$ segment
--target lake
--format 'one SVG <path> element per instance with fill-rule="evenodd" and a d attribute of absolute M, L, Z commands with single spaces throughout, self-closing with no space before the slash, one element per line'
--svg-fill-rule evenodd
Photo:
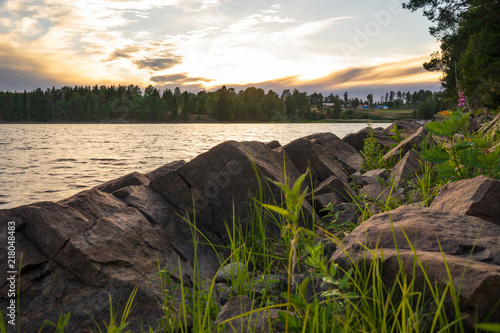
<path fill-rule="evenodd" d="M 133 171 L 148 172 L 167 163 L 177 160 L 188 161 L 218 144 L 227 140 L 269 142 L 277 139 L 282 145 L 306 135 L 323 132 L 331 132 L 340 137 L 356 132 L 368 125 L 364 123 L 321 123 L 317 124 L 4 124 L 0 125 L 0 208 L 8 208 L 40 201 L 56 201 Z M 376 127 L 385 127 L 390 124 L 376 124 Z"/>

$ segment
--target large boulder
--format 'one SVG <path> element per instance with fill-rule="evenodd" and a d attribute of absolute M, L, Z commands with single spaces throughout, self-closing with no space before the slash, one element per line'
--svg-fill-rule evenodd
<path fill-rule="evenodd" d="M 380 130 L 369 128 L 371 127 L 365 127 L 358 132 L 346 135 L 342 140 L 354 148 L 359 152 L 363 150 L 364 144 L 364 140 L 370 136 L 370 132 L 372 133 L 373 137 L 377 139 L 377 142 L 383 150 L 389 150 L 392 145 L 396 143 L 390 136 L 392 135 Z"/>
<path fill-rule="evenodd" d="M 163 195 L 166 200 L 177 208 L 179 214 L 185 216 L 189 215 L 192 220 L 193 207 L 196 213 L 196 226 L 204 231 L 219 235 L 218 239 L 226 240 L 227 234 L 225 223 L 232 223 L 234 213 L 234 221 L 238 222 L 245 230 L 249 222 L 248 211 L 253 203 L 249 198 L 249 194 L 258 195 L 260 185 L 264 194 L 266 202 L 280 205 L 283 199 L 279 188 L 271 182 L 265 183 L 267 178 L 273 181 L 286 182 L 290 187 L 300 175 L 290 158 L 283 152 L 273 150 L 264 143 L 254 142 L 242 142 L 228 141 L 215 147 L 175 170 L 151 179 L 150 186 Z M 317 218 L 309 204 L 305 202 L 305 212 L 312 214 Z M 286 165 L 286 180 L 284 171 Z"/>
<path fill-rule="evenodd" d="M 293 162 L 300 172 L 304 172 L 310 167 L 313 185 L 324 181 L 331 176 L 335 176 L 343 181 L 347 181 L 350 175 L 361 169 L 362 158 L 354 148 L 344 142 L 332 133 L 319 133 L 295 140 L 283 147 Z"/>
<path fill-rule="evenodd" d="M 421 144 L 426 140 L 428 136 L 428 132 L 425 128 L 425 126 L 422 126 L 414 133 L 404 140 L 399 143 L 398 145 L 383 156 L 383 160 L 388 160 L 392 158 L 398 158 L 402 156 L 407 152 Z"/>
<path fill-rule="evenodd" d="M 343 170 L 341 165 L 321 146 L 305 138 L 301 138 L 291 142 L 285 146 L 279 149 L 284 150 L 291 159 L 293 163 L 298 169 L 302 173 L 306 172 L 309 167 L 312 185 L 314 186 L 328 179 L 329 177 L 334 176 L 344 181 L 348 181 L 348 174 Z"/>
<path fill-rule="evenodd" d="M 426 278 L 419 266 L 414 272 L 415 257 L 413 247 L 432 285 L 446 285 L 449 279 L 443 256 L 446 261 L 455 289 L 460 291 L 459 305 L 462 314 L 466 316 L 465 322 L 468 329 L 472 329 L 476 313 L 480 323 L 492 311 L 489 321 L 500 322 L 500 307 L 495 308 L 500 292 L 500 226 L 475 217 L 425 208 L 401 207 L 392 211 L 376 215 L 363 223 L 343 240 L 343 249 L 338 249 L 330 259 L 346 269 L 352 267 L 354 261 L 360 267 L 365 259 L 368 263 L 368 268 L 376 253 L 379 261 L 383 250 L 383 269 L 380 274 L 387 286 L 392 286 L 402 263 L 404 271 L 410 279 L 414 278 L 415 286 L 420 290 L 429 290 Z M 455 313 L 449 296 L 445 301 L 445 307 L 449 314 Z"/>
<path fill-rule="evenodd" d="M 140 304 L 141 311 L 133 311 L 130 317 L 131 321 L 138 324 L 142 321 L 153 326 L 162 315 L 155 298 L 161 295 L 158 281 L 153 281 L 149 278 L 158 271 L 158 264 L 164 267 L 168 261 L 173 262 L 177 261 L 178 255 L 170 249 L 163 227 L 159 224 L 154 224 L 139 210 L 129 206 L 115 196 L 95 189 L 87 191 L 58 203 L 46 202 L 0 211 L 0 226 L 5 227 L 10 220 L 16 222 L 16 233 L 18 262 L 23 251 L 22 267 L 17 268 L 21 271 L 19 318 L 22 331 L 38 332 L 44 321 L 48 319 L 55 321 L 61 312 L 71 311 L 71 321 L 66 331 L 78 332 L 86 324 L 92 326 L 92 320 L 84 311 L 90 313 L 99 320 L 109 316 L 109 294 L 115 303 L 128 297 L 135 286 L 140 286 L 135 301 Z M 0 291 L 0 306 L 4 309 L 7 301 L 7 288 L 5 284 Z M 6 270 L 1 270 L 0 277 L 5 282 Z M 151 281 L 152 288 L 146 287 L 146 281 Z M 0 239 L 2 244 L 6 244 L 6 239 Z M 0 237 L 4 238 L 6 234 L 2 233 Z M 131 329 L 140 327 L 132 325 Z"/>
<path fill-rule="evenodd" d="M 342 167 L 345 170 L 350 174 L 354 173 L 360 170 L 363 160 L 361 156 L 358 151 L 348 144 L 343 141 L 333 133 L 320 133 L 307 136 L 305 138 L 323 147 Z"/>
<path fill-rule="evenodd" d="M 479 176 L 472 179 L 458 181 L 444 185 L 429 208 L 478 217 L 496 224 L 500 226 L 500 181 L 483 176 Z"/>

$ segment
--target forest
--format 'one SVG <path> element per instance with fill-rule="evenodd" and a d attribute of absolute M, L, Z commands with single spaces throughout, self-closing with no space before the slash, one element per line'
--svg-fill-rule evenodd
<path fill-rule="evenodd" d="M 350 98 L 347 91 L 341 96 L 332 94 L 325 96 L 321 93 L 308 94 L 297 90 L 284 89 L 281 95 L 270 89 L 267 93 L 261 88 L 251 87 L 236 92 L 234 88 L 223 87 L 213 92 L 201 91 L 197 93 L 182 90 L 178 87 L 173 90 L 167 89 L 162 91 L 150 85 L 143 92 L 137 85 L 121 86 L 96 86 L 54 87 L 45 91 L 40 88 L 30 92 L 8 92 L 0 91 L 0 121 L 19 122 L 95 122 L 115 120 L 150 122 L 185 121 L 208 116 L 212 119 L 223 121 L 256 121 L 260 122 L 275 121 L 308 121 L 324 119 L 338 119 L 343 117 L 343 110 L 356 109 L 363 105 L 375 110 L 377 105 L 384 105 L 391 109 L 415 109 L 414 116 L 418 118 L 427 119 L 442 109 L 442 100 L 439 93 L 422 90 L 411 92 L 388 92 L 377 101 L 370 92 L 365 98 Z"/>

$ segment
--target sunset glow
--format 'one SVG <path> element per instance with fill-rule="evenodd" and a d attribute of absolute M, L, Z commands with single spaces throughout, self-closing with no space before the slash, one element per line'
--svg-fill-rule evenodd
<path fill-rule="evenodd" d="M 216 89 L 222 85 L 235 86 L 261 86 L 278 90 L 289 87 L 328 92 L 350 89 L 361 94 L 373 87 L 408 87 L 437 90 L 440 76 L 425 71 L 421 66 L 438 47 L 427 31 L 428 21 L 420 15 L 403 10 L 398 0 L 357 1 L 353 4 L 336 1 L 284 1 L 278 2 L 231 0 L 156 0 L 139 1 L 113 0 L 100 1 L 94 0 L 75 1 L 37 0 L 28 1 L 7 0 L 0 3 L 0 90 L 16 90 L 67 85 L 135 84 L 144 87 L 150 84 L 161 88 L 178 86 L 191 91 Z"/>

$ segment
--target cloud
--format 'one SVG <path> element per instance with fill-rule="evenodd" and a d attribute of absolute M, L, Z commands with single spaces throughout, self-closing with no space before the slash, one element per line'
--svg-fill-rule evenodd
<path fill-rule="evenodd" d="M 138 52 L 142 50 L 140 47 L 136 45 L 128 45 L 128 46 L 118 49 L 117 49 L 110 55 L 108 60 L 111 61 L 116 60 L 122 58 L 130 58 L 133 54 Z"/>
<path fill-rule="evenodd" d="M 67 83 L 62 76 L 54 75 L 46 65 L 42 59 L 33 58 L 20 52 L 8 45 L 0 43 L 0 91 L 14 91 L 33 90 L 40 87 L 44 87 L 59 86 Z"/>
<path fill-rule="evenodd" d="M 271 80 L 240 85 L 230 85 L 233 87 L 244 89 L 251 86 L 259 87 L 268 90 L 278 91 L 286 89 L 297 89 L 311 93 L 316 92 L 340 94 L 347 90 L 351 96 L 357 96 L 365 98 L 367 93 L 382 94 L 391 90 L 396 91 L 401 90 L 401 91 L 425 89 L 433 91 L 437 91 L 440 86 L 438 75 L 427 71 L 423 68 L 422 64 L 428 58 L 415 58 L 375 66 L 350 68 L 327 74 L 318 79 L 312 80 L 304 80 L 299 76 L 288 76 Z"/>
<path fill-rule="evenodd" d="M 218 6 L 219 4 L 219 0 L 204 0 L 202 3 L 201 8 L 202 10 L 205 9 L 215 6 Z"/>
<path fill-rule="evenodd" d="M 181 58 L 179 57 L 173 57 L 171 58 L 160 58 L 150 59 L 134 60 L 133 63 L 140 69 L 147 69 L 153 71 L 159 71 L 171 68 L 181 63 Z"/>
<path fill-rule="evenodd" d="M 227 32 L 233 32 L 237 33 L 248 29 L 252 27 L 257 26 L 263 23 L 280 23 L 280 24 L 293 22 L 296 20 L 285 17 L 283 18 L 277 15 L 268 15 L 273 14 L 278 12 L 276 10 L 268 11 L 264 10 L 262 14 L 260 13 L 247 16 L 238 20 L 234 23 L 230 25 L 222 31 Z"/>
<path fill-rule="evenodd" d="M 177 73 L 179 74 L 174 74 L 158 76 L 151 77 L 151 81 L 162 84 L 188 84 L 198 82 L 210 82 L 214 80 L 200 77 L 191 77 L 186 73 Z"/>

